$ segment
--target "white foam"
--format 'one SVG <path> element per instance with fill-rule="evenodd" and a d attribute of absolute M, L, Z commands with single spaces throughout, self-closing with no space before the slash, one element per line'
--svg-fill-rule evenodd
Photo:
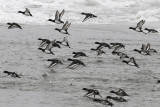
<path fill-rule="evenodd" d="M 160 2 L 159 0 L 111 0 L 7 0 L 0 0 L 1 4 L 0 5 L 0 23 L 14 22 L 28 24 L 51 24 L 53 23 L 46 21 L 50 18 L 54 19 L 55 14 L 56 10 L 62 11 L 64 8 L 66 12 L 62 18 L 62 20 L 68 20 L 73 23 L 92 24 L 104 24 L 115 23 L 118 21 L 131 21 L 129 20 L 136 21 L 141 19 L 145 19 L 148 21 L 157 22 L 155 21 L 160 21 L 159 18 L 159 14 L 160 10 L 159 6 Z M 89 12 L 99 16 L 96 18 L 88 20 L 84 23 L 82 23 L 82 21 L 85 16 L 84 16 L 79 13 L 83 12 Z M 24 9 L 28 7 L 33 15 L 33 17 L 27 17 L 17 12 L 26 10 Z"/>

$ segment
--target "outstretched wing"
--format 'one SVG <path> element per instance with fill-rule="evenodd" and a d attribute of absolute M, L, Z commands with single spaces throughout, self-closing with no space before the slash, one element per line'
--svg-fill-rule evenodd
<path fill-rule="evenodd" d="M 67 25 L 67 29 L 70 27 L 71 23 L 68 23 Z"/>
<path fill-rule="evenodd" d="M 141 31 L 142 27 L 142 26 L 145 22 L 145 20 L 141 20 L 137 25 L 136 28 L 140 29 Z"/>
<path fill-rule="evenodd" d="M 67 30 L 71 24 L 71 22 L 70 24 L 67 20 L 66 23 L 63 25 L 62 30 Z"/>
<path fill-rule="evenodd" d="M 55 20 L 59 20 L 59 13 L 57 9 L 55 16 Z"/>
<path fill-rule="evenodd" d="M 87 15 L 86 16 L 82 22 L 83 22 L 90 18 L 92 16 Z"/>
<path fill-rule="evenodd" d="M 65 11 L 64 12 L 64 8 L 61 13 L 59 15 L 59 19 L 61 19 Z"/>
<path fill-rule="evenodd" d="M 150 44 L 148 43 L 146 47 L 146 50 L 149 50 L 150 48 Z"/>
<path fill-rule="evenodd" d="M 52 49 L 53 45 L 54 44 L 56 40 L 51 41 L 46 47 L 45 50 L 49 50 L 50 51 Z"/>
<path fill-rule="evenodd" d="M 30 13 L 30 11 L 27 7 L 25 11 L 25 12 Z"/>
<path fill-rule="evenodd" d="M 131 64 L 132 63 L 136 63 L 134 57 L 133 57 L 131 58 L 130 59 Z"/>
<path fill-rule="evenodd" d="M 143 43 L 141 49 L 142 51 L 146 51 L 146 47 Z"/>

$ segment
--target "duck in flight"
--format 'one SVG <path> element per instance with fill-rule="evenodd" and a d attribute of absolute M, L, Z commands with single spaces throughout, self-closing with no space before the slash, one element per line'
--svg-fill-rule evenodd
<path fill-rule="evenodd" d="M 129 27 L 129 29 L 133 29 L 135 31 L 140 32 L 144 32 L 142 33 L 147 34 L 142 30 L 142 26 L 145 22 L 145 20 L 141 20 L 139 23 L 138 22 L 136 27 Z"/>
<path fill-rule="evenodd" d="M 102 104 L 111 106 L 112 107 L 114 105 L 111 101 L 110 103 L 110 99 L 106 97 L 105 99 L 93 99 L 94 102 L 97 102 Z"/>
<path fill-rule="evenodd" d="M 63 41 L 57 41 L 57 43 L 62 44 L 60 45 L 66 46 L 70 48 L 69 42 L 68 41 L 66 36 L 65 38 L 64 36 Z"/>
<path fill-rule="evenodd" d="M 124 58 L 128 58 L 130 57 L 126 54 L 122 52 L 117 52 L 117 55 L 120 56 L 120 59 Z"/>
<path fill-rule="evenodd" d="M 150 55 L 150 52 L 146 50 L 149 48 L 149 47 L 143 44 L 142 45 L 141 50 L 135 49 L 133 50 L 143 55 Z"/>
<path fill-rule="evenodd" d="M 76 68 L 80 65 L 86 66 L 82 61 L 75 59 L 68 58 L 68 61 L 72 61 L 72 62 L 67 68 L 71 69 L 75 69 Z"/>
<path fill-rule="evenodd" d="M 110 43 L 111 46 L 112 44 L 111 48 L 113 49 L 117 47 L 118 46 L 120 46 L 125 49 L 125 45 L 121 43 Z"/>
<path fill-rule="evenodd" d="M 31 12 L 30 11 L 27 7 L 26 9 L 23 13 L 23 11 L 18 11 L 18 13 L 21 13 L 25 15 L 26 16 L 32 16 Z"/>
<path fill-rule="evenodd" d="M 129 61 L 123 60 L 122 62 L 132 66 L 135 66 L 139 68 L 139 67 L 134 58 L 135 57 L 131 57 Z"/>
<path fill-rule="evenodd" d="M 96 51 L 98 56 L 99 55 L 105 54 L 105 52 L 101 49 L 97 49 L 91 48 L 92 51 Z"/>
<path fill-rule="evenodd" d="M 70 24 L 67 20 L 66 22 L 63 26 L 62 29 L 55 28 L 55 30 L 56 30 L 63 34 L 66 34 L 71 35 L 68 33 L 68 29 L 71 24 L 71 22 Z"/>
<path fill-rule="evenodd" d="M 74 53 L 71 53 L 75 55 L 72 57 L 76 58 L 82 56 L 87 57 L 87 55 L 83 52 L 72 52 Z"/>
<path fill-rule="evenodd" d="M 105 98 L 110 99 L 111 99 L 118 102 L 129 102 L 127 100 L 121 97 L 114 97 L 108 96 Z"/>
<path fill-rule="evenodd" d="M 10 77 L 16 77 L 21 78 L 17 73 L 8 71 L 4 71 L 5 74 L 10 75 L 12 76 Z"/>
<path fill-rule="evenodd" d="M 113 93 L 119 96 L 129 96 L 124 90 L 120 89 L 117 91 L 110 91 L 110 93 Z"/>
<path fill-rule="evenodd" d="M 111 49 L 110 45 L 104 42 L 99 43 L 101 42 L 96 42 L 94 43 L 100 45 L 95 49 L 102 49 L 104 47 L 109 47 L 107 48 Z"/>
<path fill-rule="evenodd" d="M 39 39 L 37 40 L 41 40 L 40 47 L 44 47 L 48 45 L 51 41 L 48 39 L 37 38 Z"/>
<path fill-rule="evenodd" d="M 86 13 L 82 12 L 81 14 L 83 15 L 87 15 L 86 16 L 82 22 L 83 22 L 89 19 L 89 18 L 93 18 L 98 17 L 90 13 Z"/>
<path fill-rule="evenodd" d="M 64 8 L 60 14 L 59 15 L 59 11 L 57 10 L 55 15 L 55 19 L 53 20 L 54 19 L 49 19 L 47 20 L 55 23 L 58 24 L 64 23 L 61 19 L 65 11 L 64 12 Z"/>
<path fill-rule="evenodd" d="M 99 92 L 98 90 L 91 89 L 85 88 L 81 89 L 87 91 L 87 92 L 84 96 L 84 97 L 88 96 L 86 97 L 93 95 L 94 95 L 94 97 L 97 95 L 101 97 L 102 97 Z"/>
<path fill-rule="evenodd" d="M 51 64 L 47 67 L 50 68 L 51 68 L 59 63 L 59 64 L 63 64 L 60 60 L 56 59 L 49 59 L 46 61 L 51 61 Z"/>
<path fill-rule="evenodd" d="M 123 45 L 119 45 L 117 46 L 116 46 L 112 52 L 113 55 L 116 55 L 121 52 L 118 51 L 122 48 L 123 48 Z"/>
<path fill-rule="evenodd" d="M 18 23 L 12 22 L 14 23 L 6 23 L 9 25 L 8 29 L 17 28 L 22 29 L 22 28 Z"/>
<path fill-rule="evenodd" d="M 40 50 L 48 54 L 53 54 L 54 56 L 54 54 L 51 49 L 53 48 L 55 43 L 56 43 L 56 40 L 51 41 L 48 45 L 47 45 L 45 49 L 41 48 L 37 48 Z"/>
<path fill-rule="evenodd" d="M 154 29 L 145 28 L 144 30 L 147 30 L 149 34 L 150 33 L 158 33 L 158 31 Z"/>

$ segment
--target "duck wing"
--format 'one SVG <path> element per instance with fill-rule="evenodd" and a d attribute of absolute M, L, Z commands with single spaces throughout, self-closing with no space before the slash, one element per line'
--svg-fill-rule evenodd
<path fill-rule="evenodd" d="M 61 19 L 65 11 L 64 12 L 64 8 L 61 13 L 59 15 L 59 19 Z"/>
<path fill-rule="evenodd" d="M 69 22 L 67 20 L 66 23 L 63 25 L 62 30 L 66 30 Z"/>
<path fill-rule="evenodd" d="M 141 31 L 142 27 L 142 26 L 145 22 L 145 20 L 141 20 L 137 25 L 136 28 L 140 29 Z"/>
<path fill-rule="evenodd" d="M 82 22 L 86 21 L 87 20 L 91 17 L 90 15 L 86 15 L 86 16 Z"/>
<path fill-rule="evenodd" d="M 57 9 L 55 16 L 55 20 L 59 20 L 59 11 Z"/>

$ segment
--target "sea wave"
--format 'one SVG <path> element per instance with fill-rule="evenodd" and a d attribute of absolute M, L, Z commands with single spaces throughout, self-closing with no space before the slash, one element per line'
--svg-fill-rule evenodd
<path fill-rule="evenodd" d="M 56 10 L 62 11 L 62 9 L 65 9 L 65 13 L 63 17 L 62 16 L 62 20 L 67 20 L 73 23 L 79 23 L 84 24 L 82 21 L 84 17 L 84 16 L 79 13 L 83 12 L 89 12 L 94 14 L 98 16 L 97 18 L 91 19 L 86 21 L 85 24 L 105 24 L 115 23 L 118 21 L 135 21 L 139 20 L 144 19 L 148 21 L 155 22 L 160 21 L 160 17 L 159 13 L 160 11 L 159 4 L 160 6 L 160 1 L 158 0 L 106 0 L 7 0 L 9 1 L 4 0 L 0 0 L 1 4 L 0 5 L 0 23 L 14 22 L 26 24 L 51 24 L 53 23 L 46 21 L 50 18 L 54 19 Z M 18 11 L 23 11 L 26 9 L 24 8 L 29 8 L 31 12 L 33 15 L 33 17 L 28 17 L 21 14 L 18 14 Z"/>

